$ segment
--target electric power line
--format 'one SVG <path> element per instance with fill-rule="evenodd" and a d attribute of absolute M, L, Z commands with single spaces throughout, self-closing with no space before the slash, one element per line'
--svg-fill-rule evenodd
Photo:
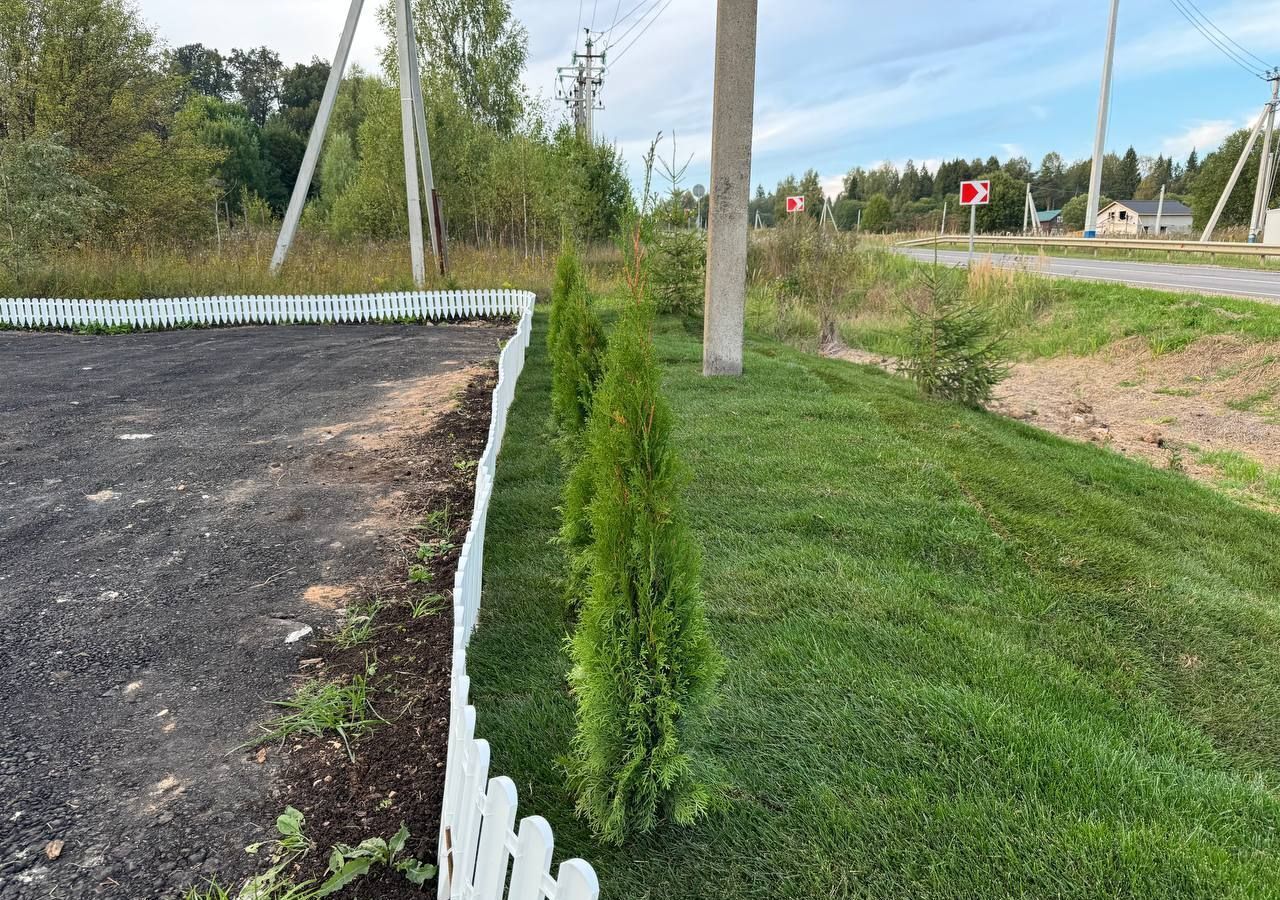
<path fill-rule="evenodd" d="M 592 16 L 590 21 L 589 30 L 594 30 L 594 24 L 596 16 L 598 4 L 598 0 L 593 0 L 593 5 Z"/>
<path fill-rule="evenodd" d="M 672 3 L 675 0 L 668 0 L 649 21 L 641 31 L 618 55 L 614 60 L 615 63 L 625 55 L 630 48 L 636 44 Z"/>
<path fill-rule="evenodd" d="M 605 38 L 606 46 L 609 37 L 612 33 L 618 22 L 618 17 L 621 7 L 622 0 L 617 0 L 614 17 L 609 29 L 605 33 Z"/>
<path fill-rule="evenodd" d="M 584 0 L 579 0 L 579 5 L 578 22 L 574 32 L 575 36 L 575 50 L 576 48 L 577 35 L 581 30 L 581 24 L 583 13 L 583 8 Z"/>
<path fill-rule="evenodd" d="M 1182 0 L 1170 0 L 1171 4 L 1175 7 L 1187 22 L 1234 63 L 1250 74 L 1262 80 L 1266 80 L 1263 74 L 1259 72 L 1242 57 L 1219 39 L 1210 31 L 1205 28 L 1182 4 Z"/>
<path fill-rule="evenodd" d="M 1247 49 L 1236 41 L 1215 23 L 1199 7 L 1194 0 L 1183 0 L 1206 24 L 1228 42 L 1244 54 L 1260 64 L 1265 69 L 1271 69 L 1273 66 Z"/>
<path fill-rule="evenodd" d="M 653 5 L 634 22 L 615 40 L 610 40 L 605 49 L 606 52 L 618 43 L 626 39 L 628 35 L 632 33 L 657 6 L 662 0 L 642 0 L 617 21 L 614 28 L 624 23 L 643 7 L 652 3 Z"/>

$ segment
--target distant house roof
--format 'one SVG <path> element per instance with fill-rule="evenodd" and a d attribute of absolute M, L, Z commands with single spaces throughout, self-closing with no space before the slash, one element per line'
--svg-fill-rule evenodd
<path fill-rule="evenodd" d="M 1060 216 L 1062 211 L 1058 209 L 1051 210 L 1039 211 L 1037 214 L 1039 222 L 1044 223 L 1055 221 Z"/>
<path fill-rule="evenodd" d="M 1125 200 L 1123 201 L 1114 201 L 1111 205 L 1120 205 L 1140 215 L 1156 215 L 1159 207 L 1159 201 L 1151 200 Z M 1167 199 L 1164 204 L 1163 215 L 1188 216 L 1192 215 L 1192 210 L 1181 202 Z"/>

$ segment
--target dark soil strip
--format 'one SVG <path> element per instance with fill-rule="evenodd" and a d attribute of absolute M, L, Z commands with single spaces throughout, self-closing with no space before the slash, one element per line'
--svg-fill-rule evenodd
<path fill-rule="evenodd" d="M 405 854 L 434 864 L 447 750 L 452 631 L 452 586 L 459 553 L 473 512 L 476 465 L 487 440 L 496 371 L 472 380 L 457 408 L 441 417 L 430 431 L 414 439 L 406 455 L 420 461 L 404 502 L 404 519 L 420 524 L 402 537 L 402 550 L 378 579 L 362 586 L 358 594 L 348 599 L 349 609 L 380 601 L 372 635 L 365 643 L 343 651 L 330 641 L 319 642 L 319 658 L 303 660 L 300 678 L 343 680 L 365 673 L 367 664 L 377 660 L 372 703 L 385 722 L 354 744 L 354 764 L 339 739 L 307 737 L 289 740 L 283 750 L 281 809 L 290 803 L 306 815 L 305 833 L 317 846 L 299 865 L 298 879 L 323 877 L 329 849 L 336 843 L 356 844 L 367 837 L 391 837 L 403 822 L 411 831 Z M 399 874 L 379 872 L 359 881 L 343 897 L 422 898 L 435 887 L 415 888 Z M 415 552 L 423 541 L 446 541 L 451 547 L 436 558 L 419 562 Z M 433 612 L 413 619 L 409 604 L 433 594 L 443 595 Z M 409 566 L 420 565 L 432 572 L 429 581 L 409 584 Z"/>

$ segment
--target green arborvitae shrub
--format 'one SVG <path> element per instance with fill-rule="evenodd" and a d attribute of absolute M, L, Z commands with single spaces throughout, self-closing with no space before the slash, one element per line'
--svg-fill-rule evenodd
<path fill-rule="evenodd" d="M 679 495 L 684 475 L 672 442 L 673 416 L 660 391 L 660 374 L 651 339 L 652 312 L 643 306 L 631 307 L 611 335 L 605 375 L 595 399 L 586 437 L 586 461 L 590 471 L 591 587 L 570 646 L 577 727 L 567 769 L 579 810 L 602 839 L 617 844 L 628 836 L 650 831 L 662 820 L 690 823 L 707 808 L 710 792 L 698 781 L 688 747 L 690 725 L 708 705 L 722 663 L 706 629 L 700 585 L 700 558 L 692 540 Z"/>
<path fill-rule="evenodd" d="M 650 264 L 649 289 L 659 312 L 686 315 L 697 313 L 701 309 L 705 290 L 706 244 L 702 233 L 698 231 L 681 230 L 661 233 L 657 236 Z"/>
<path fill-rule="evenodd" d="M 577 254 L 573 247 L 566 244 L 557 260 L 551 299 L 551 307 L 547 335 L 547 345 L 549 352 L 554 353 L 558 336 L 562 311 L 573 290 L 585 281 Z"/>
<path fill-rule="evenodd" d="M 919 308 L 909 308 L 911 319 L 911 347 L 900 368 L 926 395 L 954 401 L 978 408 L 989 402 L 994 387 L 1009 374 L 1000 336 L 996 334 L 991 315 L 985 308 L 968 300 L 953 280 L 952 273 L 943 272 L 935 266 L 922 275 L 923 302 Z"/>
<path fill-rule="evenodd" d="M 572 449 L 572 439 L 583 431 L 590 412 L 593 394 L 601 376 L 605 343 L 603 326 L 593 308 L 586 286 L 580 280 L 570 290 L 560 309 L 555 342 L 550 348 L 552 364 L 552 410 L 557 429 L 566 442 L 566 448 Z"/>
<path fill-rule="evenodd" d="M 592 495 L 591 473 L 583 467 L 583 433 L 590 413 L 593 395 L 601 377 L 605 344 L 603 327 L 591 305 L 590 298 L 575 257 L 568 250 L 559 260 L 551 314 L 554 339 L 549 340 L 552 369 L 552 410 L 562 457 L 569 472 L 563 496 L 561 539 L 567 558 L 566 601 L 570 610 L 577 610 L 587 590 L 590 561 L 586 551 L 591 541 L 591 528 L 588 510 Z"/>

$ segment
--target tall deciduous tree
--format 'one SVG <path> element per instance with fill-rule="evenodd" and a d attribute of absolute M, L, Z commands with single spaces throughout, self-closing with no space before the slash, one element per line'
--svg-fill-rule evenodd
<path fill-rule="evenodd" d="M 512 15 L 509 0 L 413 0 L 412 8 L 424 73 L 428 81 L 443 85 L 454 91 L 474 118 L 504 136 L 512 134 L 519 125 L 525 104 L 521 80 L 527 57 L 527 31 Z M 382 10 L 384 28 L 394 37 L 394 13 L 389 3 Z M 395 72 L 395 45 L 393 40 L 383 56 L 389 72 Z"/>
<path fill-rule="evenodd" d="M 260 127 L 264 125 L 271 114 L 276 108 L 280 98 L 283 64 L 278 54 L 265 46 L 254 49 L 246 50 L 237 49 L 232 51 L 229 67 L 234 76 L 235 88 L 240 101 L 247 111 L 251 120 Z"/>
<path fill-rule="evenodd" d="M 185 80 L 188 91 L 223 100 L 229 99 L 234 91 L 234 77 L 222 55 L 215 49 L 206 47 L 200 43 L 192 43 L 166 53 L 169 71 Z"/>
<path fill-rule="evenodd" d="M 66 247 L 87 234 L 106 200 L 98 189 L 73 171 L 73 152 L 46 139 L 32 139 L 25 141 L 0 140 L 0 271 L 15 276 L 46 251 Z"/>

